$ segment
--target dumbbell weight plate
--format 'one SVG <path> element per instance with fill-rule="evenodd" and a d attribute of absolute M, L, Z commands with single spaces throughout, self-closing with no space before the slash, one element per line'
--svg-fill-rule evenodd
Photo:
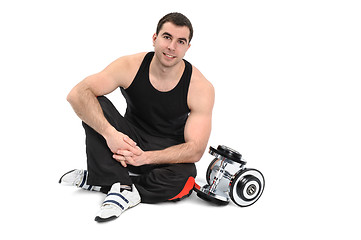
<path fill-rule="evenodd" d="M 242 207 L 246 207 L 251 205 L 255 203 L 259 199 L 263 192 L 265 184 L 264 178 L 261 172 L 255 169 L 245 169 L 238 172 L 230 182 L 230 196 L 233 202 Z"/>

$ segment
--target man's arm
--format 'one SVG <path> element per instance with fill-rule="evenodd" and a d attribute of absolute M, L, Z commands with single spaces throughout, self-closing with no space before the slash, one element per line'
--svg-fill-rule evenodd
<path fill-rule="evenodd" d="M 98 96 L 106 95 L 119 87 L 128 87 L 135 75 L 137 66 L 133 66 L 138 64 L 141 54 L 130 56 L 120 58 L 113 62 L 105 69 L 99 73 L 90 76 L 86 78 L 74 87 L 67 96 L 67 99 L 80 119 L 104 137 L 107 141 L 108 146 L 113 153 L 120 149 L 125 149 L 132 150 L 136 144 L 128 137 L 122 133 L 118 132 L 105 118 L 97 97 Z"/>
<path fill-rule="evenodd" d="M 113 157 L 124 165 L 125 163 L 137 166 L 145 164 L 185 163 L 193 163 L 200 160 L 204 152 L 207 145 L 211 130 L 212 115 L 212 111 L 214 103 L 214 88 L 195 67 L 194 69 L 194 81 L 191 81 L 188 98 L 188 104 L 191 111 L 186 123 L 184 133 L 185 143 L 177 145 L 158 151 L 147 151 L 138 156 L 128 155 L 126 151 L 119 151 Z"/>

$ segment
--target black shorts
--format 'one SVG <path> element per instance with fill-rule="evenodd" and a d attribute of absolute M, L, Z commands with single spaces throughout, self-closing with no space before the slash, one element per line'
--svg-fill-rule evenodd
<path fill-rule="evenodd" d="M 88 185 L 101 186 L 105 193 L 114 183 L 119 182 L 125 185 L 135 184 L 141 196 L 142 202 L 151 203 L 161 202 L 171 200 L 178 200 L 189 195 L 192 191 L 196 174 L 196 169 L 195 164 L 191 163 L 175 164 L 149 165 L 145 165 L 138 167 L 128 165 L 125 169 L 120 163 L 113 159 L 113 154 L 108 147 L 104 138 L 89 126 L 83 122 L 86 136 L 86 147 L 88 174 Z M 132 124 L 120 114 L 108 98 L 101 96 L 98 99 L 103 111 L 104 115 L 111 125 L 121 132 L 127 135 L 136 142 L 143 151 L 160 150 L 178 144 L 175 140 L 171 139 L 152 136 L 146 133 Z M 136 176 L 130 176 L 129 172 L 139 174 Z"/>

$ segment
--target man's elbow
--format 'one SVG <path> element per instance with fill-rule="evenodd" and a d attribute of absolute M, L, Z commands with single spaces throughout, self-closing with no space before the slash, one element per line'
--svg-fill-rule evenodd
<path fill-rule="evenodd" d="M 195 149 L 195 150 L 190 160 L 192 163 L 196 163 L 196 162 L 200 161 L 204 153 L 204 149 L 202 148 L 199 148 Z"/>
<path fill-rule="evenodd" d="M 72 105 L 76 104 L 79 100 L 82 94 L 83 96 L 87 89 L 85 89 L 82 85 L 78 84 L 73 88 L 71 90 L 68 94 L 66 98 L 67 101 Z"/>
<path fill-rule="evenodd" d="M 66 100 L 70 103 L 72 103 L 74 101 L 76 93 L 75 95 L 75 92 L 73 88 L 68 94 L 66 98 Z"/>

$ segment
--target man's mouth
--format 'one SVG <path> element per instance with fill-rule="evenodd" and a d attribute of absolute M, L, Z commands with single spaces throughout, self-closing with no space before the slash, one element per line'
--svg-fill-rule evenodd
<path fill-rule="evenodd" d="M 166 57 L 171 58 L 175 58 L 175 56 L 167 54 L 168 53 L 163 53 Z"/>

